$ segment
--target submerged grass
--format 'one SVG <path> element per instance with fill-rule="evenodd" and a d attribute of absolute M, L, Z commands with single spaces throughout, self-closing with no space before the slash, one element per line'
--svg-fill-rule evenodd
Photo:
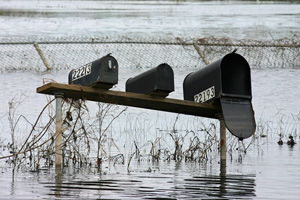
<path fill-rule="evenodd" d="M 174 119 L 169 120 L 170 124 L 163 123 L 163 126 L 156 122 L 147 122 L 147 115 L 126 113 L 127 107 L 113 105 L 102 103 L 97 103 L 97 112 L 92 112 L 84 100 L 80 100 L 64 99 L 63 106 L 63 166 L 67 167 L 70 165 L 79 167 L 86 166 L 96 168 L 101 172 L 101 167 L 104 162 L 112 162 L 114 166 L 127 164 L 127 172 L 131 172 L 130 166 L 133 159 L 138 162 L 146 161 L 153 163 L 161 161 L 168 161 L 173 160 L 177 162 L 207 162 L 211 159 L 215 159 L 210 156 L 219 151 L 218 121 L 203 122 L 200 117 L 189 118 L 187 123 L 177 123 L 185 117 L 178 114 Z M 11 140 L 7 145 L 2 145 L 2 150 L 1 154 L 9 154 L 0 158 L 17 169 L 22 168 L 29 168 L 35 172 L 45 167 L 49 167 L 54 164 L 55 156 L 55 141 L 56 137 L 55 128 L 55 112 L 53 104 L 55 99 L 49 99 L 47 103 L 33 124 L 24 116 L 17 113 L 18 105 L 21 105 L 25 98 L 21 95 L 20 98 L 14 98 L 9 103 L 8 115 Z M 266 142 L 265 138 L 277 136 L 281 140 L 287 141 L 291 136 L 298 137 L 298 128 L 300 120 L 300 116 L 290 116 L 279 113 L 275 121 L 263 121 L 261 118 L 257 123 L 257 129 L 255 134 L 249 139 L 245 141 L 240 141 L 235 137 L 227 133 L 227 150 L 232 162 L 234 152 L 246 154 L 248 149 L 252 146 L 259 148 Z M 126 115 L 126 122 L 124 126 L 124 130 L 120 131 L 123 138 L 112 135 L 116 131 L 112 126 L 122 115 Z M 24 123 L 30 124 L 31 129 L 27 137 L 20 141 L 17 136 Z M 151 139 L 147 139 L 149 134 L 154 135 Z M 0 138 L 1 144 L 5 141 Z M 155 128 L 155 134 L 153 134 L 153 128 Z M 132 146 L 131 151 L 128 145 Z M 241 155 L 238 159 L 242 159 Z M 151 168 L 147 171 L 151 172 Z M 124 146 L 124 149 L 119 147 Z"/>

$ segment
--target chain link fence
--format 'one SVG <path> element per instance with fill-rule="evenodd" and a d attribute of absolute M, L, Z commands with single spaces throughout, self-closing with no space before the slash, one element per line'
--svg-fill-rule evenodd
<path fill-rule="evenodd" d="M 131 68 L 147 68 L 156 66 L 162 63 L 167 63 L 174 68 L 185 67 L 201 67 L 222 57 L 226 54 L 235 50 L 246 58 L 252 69 L 273 68 L 300 68 L 300 36 L 295 35 L 293 38 L 288 38 L 277 40 L 262 41 L 252 40 L 238 40 L 226 38 L 216 38 L 212 37 L 204 38 L 165 38 L 161 39 L 149 38 L 132 38 L 122 37 L 111 39 L 113 38 L 48 38 L 33 40 L 34 39 L 0 40 L 0 72 L 20 70 L 36 70 L 43 71 L 48 68 L 57 69 L 71 69 L 79 67 L 110 53 L 117 59 L 120 67 Z"/>

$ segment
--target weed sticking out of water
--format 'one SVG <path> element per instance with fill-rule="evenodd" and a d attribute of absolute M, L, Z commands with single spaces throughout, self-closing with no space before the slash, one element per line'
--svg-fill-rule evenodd
<path fill-rule="evenodd" d="M 131 166 L 133 159 L 138 163 L 146 161 L 153 164 L 161 161 L 190 162 L 210 162 L 219 151 L 218 121 L 203 122 L 201 118 L 191 116 L 186 123 L 181 123 L 185 116 L 177 114 L 174 119 L 168 119 L 168 123 L 149 122 L 147 114 L 132 114 L 127 112 L 127 107 L 101 103 L 96 103 L 96 107 L 91 106 L 82 100 L 63 99 L 63 120 L 62 132 L 63 139 L 62 150 L 63 166 L 88 167 L 94 168 L 101 172 L 103 163 L 112 162 L 111 166 L 126 165 L 128 173 L 132 172 Z M 17 168 L 29 168 L 33 171 L 38 171 L 45 167 L 49 167 L 55 164 L 55 143 L 57 137 L 55 123 L 55 110 L 53 104 L 55 100 L 47 97 L 48 102 L 41 111 L 34 123 L 30 122 L 25 116 L 18 114 L 17 110 L 19 105 L 24 101 L 24 95 L 19 98 L 14 98 L 9 103 L 8 115 L 11 140 L 7 145 L 1 145 L 3 155 L 0 159 L 6 159 L 7 163 Z M 248 140 L 240 141 L 229 133 L 227 135 L 227 150 L 232 162 L 234 153 L 238 152 L 238 162 L 242 162 L 243 158 L 251 146 L 262 152 L 262 147 L 272 135 L 279 135 L 281 140 L 289 139 L 285 142 L 292 146 L 297 143 L 297 128 L 300 116 L 277 115 L 279 120 L 274 127 L 275 122 L 258 120 L 256 133 Z M 113 126 L 116 122 L 120 123 L 122 115 L 126 117 L 124 128 L 116 137 L 116 130 Z M 26 137 L 20 141 L 18 135 L 24 124 L 29 125 L 30 130 Z M 150 167 L 144 171 L 151 172 L 154 170 Z M 5 140 L 0 140 L 1 144 L 5 144 Z M 127 145 L 131 145 L 131 149 Z"/>

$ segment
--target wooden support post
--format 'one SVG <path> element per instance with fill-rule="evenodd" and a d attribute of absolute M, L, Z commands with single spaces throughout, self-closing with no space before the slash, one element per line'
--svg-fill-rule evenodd
<path fill-rule="evenodd" d="M 222 117 L 218 120 L 220 120 L 220 174 L 221 186 L 222 192 L 226 192 L 226 150 L 226 128 L 223 117 Z"/>
<path fill-rule="evenodd" d="M 34 46 L 43 62 L 47 69 L 48 70 L 52 69 L 51 68 L 51 67 L 43 53 L 38 44 L 39 43 L 34 43 Z"/>
<path fill-rule="evenodd" d="M 61 94 L 55 94 L 56 102 L 56 125 L 55 150 L 55 163 L 56 171 L 61 171 L 62 165 L 62 107 L 63 95 Z"/>
<path fill-rule="evenodd" d="M 220 118 L 220 163 L 224 164 L 225 162 L 226 164 L 226 127 L 224 121 L 224 119 L 222 118 Z"/>
<path fill-rule="evenodd" d="M 193 45 L 199 55 L 202 59 L 205 64 L 208 65 L 209 63 L 205 57 L 204 53 L 203 53 L 196 43 L 193 44 Z"/>
<path fill-rule="evenodd" d="M 203 53 L 197 44 L 198 43 L 193 43 L 193 45 L 196 50 L 198 54 L 202 59 L 205 64 L 208 65 L 209 63 L 205 57 L 204 53 Z M 177 38 L 180 42 L 182 45 L 191 45 L 189 44 L 188 44 L 180 38 Z"/>

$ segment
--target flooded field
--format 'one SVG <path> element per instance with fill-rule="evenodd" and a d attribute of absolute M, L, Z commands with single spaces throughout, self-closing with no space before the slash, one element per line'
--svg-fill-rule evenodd
<path fill-rule="evenodd" d="M 70 0 L 52 1 L 25 1 L 11 1 L 1 0 L 0 3 L 0 37 L 41 37 L 50 36 L 59 37 L 82 36 L 92 37 L 103 36 L 111 37 L 118 36 L 136 37 L 137 35 L 145 37 L 163 37 L 167 36 L 182 37 L 205 37 L 209 36 L 254 39 L 275 39 L 292 36 L 300 31 L 299 24 L 299 5 L 296 0 L 295 2 L 278 1 L 274 2 L 270 1 L 249 1 L 245 2 L 233 1 L 100 1 L 68 1 Z"/>
<path fill-rule="evenodd" d="M 218 150 L 219 122 L 215 120 L 134 108 L 128 108 L 114 121 L 105 134 L 105 140 L 101 140 L 101 160 L 97 160 L 97 141 L 102 133 L 97 129 L 99 125 L 97 118 L 102 107 L 94 102 L 86 102 L 87 107 L 82 124 L 91 135 L 87 136 L 83 146 L 73 146 L 85 153 L 88 141 L 91 148 L 86 163 L 77 162 L 74 157 L 68 158 L 68 167 L 63 168 L 62 174 L 56 172 L 49 160 L 34 155 L 45 150 L 41 148 L 23 154 L 29 159 L 22 159 L 22 153 L 19 157 L 21 161 L 14 164 L 12 158 L 0 160 L 0 199 L 299 199 L 300 193 L 300 99 L 300 69 L 296 67 L 285 67 L 270 66 L 251 69 L 253 104 L 257 126 L 255 136 L 240 142 L 228 132 L 227 137 L 227 162 L 221 164 Z M 74 37 L 149 37 L 158 38 L 167 36 L 176 37 L 208 37 L 265 40 L 279 39 L 300 33 L 300 4 L 296 2 L 248 1 L 84 1 L 13 1 L 0 0 L 0 40 L 17 40 L 21 38 Z M 67 83 L 70 69 L 39 71 L 23 69 L 0 73 L 0 157 L 10 155 L 13 134 L 15 144 L 20 148 L 26 139 L 40 113 L 49 100 L 46 96 L 36 93 L 36 88 L 51 80 L 61 83 Z M 174 68 L 175 80 L 175 91 L 170 94 L 170 98 L 183 99 L 182 83 L 186 75 L 198 68 Z M 147 69 L 133 65 L 130 69 L 120 67 L 119 82 L 113 90 L 125 91 L 125 81 Z M 43 128 L 53 114 L 54 102 L 47 109 L 38 124 L 35 134 Z M 190 160 L 195 137 L 200 140 L 198 144 L 201 150 Z M 176 146 L 174 138 L 178 138 L 182 159 L 174 159 Z M 114 107 L 108 118 L 122 111 L 125 107 Z M 45 132 L 45 137 L 52 134 L 54 123 Z M 294 136 L 295 146 L 288 145 L 289 136 Z M 283 145 L 277 143 L 282 137 Z M 104 125 L 110 122 L 104 121 Z"/>
<path fill-rule="evenodd" d="M 287 145 L 279 146 L 272 139 L 258 139 L 249 150 L 247 154 L 242 156 L 242 161 L 238 157 L 237 153 L 233 154 L 233 160 L 228 160 L 226 168 L 221 168 L 218 162 L 218 155 L 214 155 L 214 159 L 206 163 L 181 162 L 169 161 L 150 162 L 146 161 L 136 162 L 131 163 L 132 172 L 128 173 L 125 165 L 120 164 L 113 166 L 112 162 L 106 162 L 102 167 L 100 173 L 96 167 L 66 168 L 61 176 L 56 176 L 53 168 L 42 169 L 38 172 L 34 171 L 14 171 L 4 166 L 0 167 L 1 177 L 1 199 L 9 199 L 13 197 L 15 199 L 286 199 L 298 199 L 299 193 L 299 162 L 300 158 L 299 153 L 300 149 L 298 144 L 292 148 Z"/>

